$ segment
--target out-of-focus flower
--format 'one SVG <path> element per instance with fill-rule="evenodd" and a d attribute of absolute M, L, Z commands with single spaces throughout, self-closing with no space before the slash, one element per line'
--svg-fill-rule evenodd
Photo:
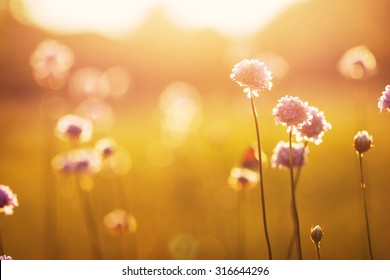
<path fill-rule="evenodd" d="M 319 109 L 313 106 L 309 106 L 309 111 L 312 117 L 310 123 L 306 123 L 301 127 L 297 129 L 296 137 L 298 142 L 303 140 L 307 141 L 312 142 L 317 145 L 322 142 L 322 138 L 326 131 L 330 130 L 332 126 L 326 120 L 323 113 L 319 111 Z"/>
<path fill-rule="evenodd" d="M 354 146 L 356 151 L 361 154 L 369 150 L 372 146 L 373 139 L 371 135 L 366 131 L 364 130 L 365 131 L 360 131 L 355 135 L 354 140 Z"/>
<path fill-rule="evenodd" d="M 0 260 L 13 260 L 12 257 L 11 257 L 7 255 L 1 255 L 0 258 Z"/>
<path fill-rule="evenodd" d="M 272 163 L 272 167 L 287 168 L 287 170 L 290 166 L 289 151 L 289 143 L 287 142 L 280 141 L 276 146 L 273 152 L 272 158 L 271 159 Z M 298 167 L 303 166 L 306 162 L 306 157 L 308 152 L 308 148 L 302 143 L 292 143 L 292 161 L 293 167 Z"/>
<path fill-rule="evenodd" d="M 258 170 L 259 166 L 259 162 L 257 152 L 254 147 L 250 146 L 251 147 L 248 147 L 243 156 L 239 164 L 240 164 L 241 167 L 250 169 L 256 171 Z"/>
<path fill-rule="evenodd" d="M 30 58 L 30 64 L 33 70 L 33 75 L 36 81 L 41 87 L 56 90 L 60 89 L 65 84 L 68 73 L 74 62 L 74 53 L 69 47 L 55 40 L 50 39 L 46 39 L 39 44 L 31 55 Z"/>
<path fill-rule="evenodd" d="M 239 167 L 233 167 L 230 173 L 230 175 L 228 179 L 228 183 L 231 188 L 237 191 L 253 189 L 254 188 L 258 185 L 259 181 L 259 176 L 258 172 L 252 171 L 251 169 Z"/>
<path fill-rule="evenodd" d="M 310 113 L 309 107 L 307 102 L 303 102 L 299 97 L 292 97 L 287 95 L 279 99 L 277 106 L 273 109 L 272 113 L 275 118 L 276 124 L 280 123 L 288 127 L 288 132 L 293 131 L 293 133 L 297 129 L 301 127 L 305 124 L 310 124 L 312 117 Z"/>
<path fill-rule="evenodd" d="M 382 93 L 382 95 L 379 100 L 378 105 L 379 110 L 380 108 L 380 112 L 381 112 L 386 109 L 389 111 L 390 111 L 390 85 L 387 85 Z"/>
<path fill-rule="evenodd" d="M 92 136 L 92 123 L 88 119 L 82 118 L 76 115 L 70 114 L 64 116 L 59 119 L 56 125 L 55 133 L 60 139 L 65 140 L 73 140 L 82 142 L 86 142 L 90 140 Z"/>
<path fill-rule="evenodd" d="M 315 243 L 317 245 L 321 242 L 323 235 L 324 234 L 322 228 L 318 225 L 314 226 L 316 227 L 311 227 L 311 232 L 310 237 L 314 244 Z"/>
<path fill-rule="evenodd" d="M 272 75 L 271 71 L 267 70 L 265 63 L 255 59 L 247 60 L 249 59 L 245 59 L 240 62 L 234 65 L 230 78 L 237 82 L 240 86 L 244 88 L 244 92 L 247 93 L 247 97 L 250 98 L 253 96 L 259 96 L 258 92 L 266 90 L 266 89 L 271 90 L 272 86 Z"/>
<path fill-rule="evenodd" d="M 106 159 L 114 155 L 117 149 L 117 145 L 115 141 L 113 139 L 109 138 L 105 138 L 98 141 L 95 146 L 95 149 L 98 153 L 104 159 Z"/>
<path fill-rule="evenodd" d="M 346 51 L 341 58 L 338 64 L 338 69 L 342 76 L 348 79 L 353 79 L 358 80 L 370 77 L 376 74 L 377 70 L 377 65 L 375 57 L 371 51 L 369 50 L 367 46 L 361 45 L 352 48 Z"/>
<path fill-rule="evenodd" d="M 104 224 L 110 233 L 114 235 L 119 235 L 125 233 L 133 233 L 135 232 L 137 228 L 137 224 L 136 220 L 133 215 L 130 215 L 125 211 L 121 209 L 115 209 L 104 216 L 103 221 Z"/>
<path fill-rule="evenodd" d="M 13 209 L 18 206 L 19 206 L 18 202 L 17 195 L 13 193 L 11 189 L 7 186 L 3 185 L 0 185 L 0 213 L 4 213 L 6 215 L 12 215 L 13 213 Z"/>
<path fill-rule="evenodd" d="M 52 163 L 53 169 L 62 173 L 66 174 L 70 174 L 74 173 L 80 175 L 89 175 L 100 171 L 101 165 L 101 158 L 99 154 L 95 150 L 91 149 L 75 149 L 77 150 L 72 150 L 67 153 L 58 155 L 52 159 Z"/>
<path fill-rule="evenodd" d="M 175 236 L 170 240 L 169 245 L 169 252 L 171 256 L 173 259 L 182 260 L 188 260 L 195 259 L 196 253 L 197 255 L 199 245 L 197 239 L 196 241 L 195 237 L 189 234 L 185 233 L 180 233 Z"/>

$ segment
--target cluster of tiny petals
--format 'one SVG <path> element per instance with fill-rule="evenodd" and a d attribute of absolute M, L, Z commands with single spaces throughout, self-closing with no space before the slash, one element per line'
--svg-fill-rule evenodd
<path fill-rule="evenodd" d="M 356 151 L 361 154 L 369 150 L 372 146 L 373 139 L 371 135 L 366 131 L 364 130 L 365 131 L 360 131 L 355 135 L 354 140 L 354 146 Z"/>
<path fill-rule="evenodd" d="M 11 256 L 5 255 L 0 255 L 0 260 L 13 260 Z"/>
<path fill-rule="evenodd" d="M 379 110 L 380 108 L 380 112 L 381 112 L 386 109 L 389 111 L 390 111 L 390 85 L 387 85 L 382 93 L 382 95 L 379 100 L 378 105 Z"/>
<path fill-rule="evenodd" d="M 303 140 L 307 141 L 312 142 L 317 145 L 322 142 L 322 138 L 326 131 L 330 130 L 332 128 L 331 124 L 327 122 L 324 116 L 323 112 L 319 111 L 319 109 L 313 106 L 309 106 L 309 112 L 311 116 L 310 122 L 305 123 L 297 129 L 296 134 L 296 138 L 298 142 Z"/>
<path fill-rule="evenodd" d="M 273 168 L 290 168 L 290 162 L 289 143 L 287 142 L 280 141 L 276 146 L 273 153 L 271 160 Z M 303 166 L 306 162 L 306 157 L 308 150 L 303 143 L 292 143 L 292 161 L 293 167 L 298 167 Z"/>
<path fill-rule="evenodd" d="M 65 140 L 74 140 L 82 142 L 86 142 L 90 140 L 92 136 L 92 124 L 90 120 L 81 117 L 73 114 L 69 114 L 60 118 L 56 124 L 55 133 L 60 139 Z"/>
<path fill-rule="evenodd" d="M 311 124 L 312 115 L 310 113 L 309 107 L 307 102 L 303 102 L 299 97 L 294 97 L 286 95 L 279 100 L 277 106 L 273 109 L 272 113 L 275 119 L 277 125 L 279 123 L 288 127 L 288 133 L 292 130 L 295 131 L 301 127 L 306 124 Z"/>
<path fill-rule="evenodd" d="M 237 82 L 240 86 L 244 88 L 244 92 L 247 93 L 247 97 L 250 98 L 253 96 L 259 96 L 258 91 L 271 90 L 272 86 L 272 75 L 271 71 L 267 70 L 265 63 L 255 59 L 245 59 L 235 65 L 234 66 L 230 75 L 230 78 Z"/>
<path fill-rule="evenodd" d="M 19 206 L 18 202 L 17 195 L 13 193 L 11 189 L 7 186 L 3 185 L 0 185 L 0 213 L 4 213 L 6 215 L 12 215 L 13 213 L 13 209 L 18 206 Z"/>

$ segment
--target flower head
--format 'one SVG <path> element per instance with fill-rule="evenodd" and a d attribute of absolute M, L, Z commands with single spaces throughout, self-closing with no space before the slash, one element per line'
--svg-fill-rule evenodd
<path fill-rule="evenodd" d="M 290 168 L 289 147 L 289 143 L 287 142 L 280 141 L 274 149 L 273 154 L 271 159 L 272 163 L 272 167 L 277 168 L 275 167 L 282 168 Z M 293 167 L 298 167 L 303 166 L 306 162 L 306 157 L 308 150 L 303 143 L 292 143 L 292 159 Z"/>
<path fill-rule="evenodd" d="M 275 118 L 276 124 L 280 123 L 288 127 L 288 132 L 292 130 L 294 131 L 299 128 L 306 124 L 310 124 L 312 117 L 310 113 L 309 107 L 307 102 L 301 101 L 299 97 L 283 96 L 278 102 L 277 106 L 273 109 L 272 113 Z"/>
<path fill-rule="evenodd" d="M 19 206 L 16 194 L 13 193 L 11 189 L 7 186 L 3 185 L 0 185 L 0 213 L 4 212 L 5 215 L 12 215 L 14 207 L 15 207 Z"/>
<path fill-rule="evenodd" d="M 309 111 L 312 117 L 310 123 L 306 123 L 301 127 L 297 129 L 296 137 L 298 142 L 303 140 L 307 141 L 312 142 L 317 145 L 322 142 L 322 138 L 325 132 L 331 129 L 331 124 L 327 122 L 322 111 L 320 113 L 319 109 L 313 106 L 309 106 Z"/>
<path fill-rule="evenodd" d="M 271 71 L 267 70 L 265 63 L 258 60 L 253 59 L 249 60 L 245 59 L 235 65 L 234 66 L 230 75 L 230 78 L 237 82 L 240 86 L 244 88 L 244 92 L 247 93 L 247 97 L 251 99 L 251 96 L 259 96 L 257 92 L 262 91 L 266 89 L 271 90 L 272 86 L 272 75 Z"/>
<path fill-rule="evenodd" d="M 386 110 L 390 111 L 390 85 L 388 85 L 385 87 L 385 91 L 382 92 L 382 96 L 380 98 L 378 103 L 378 107 L 380 110 L 381 113 L 384 109 L 388 109 Z"/>
<path fill-rule="evenodd" d="M 316 227 L 311 227 L 311 232 L 310 237 L 312 241 L 316 244 L 319 244 L 321 241 L 323 236 L 323 232 L 322 228 L 318 225 L 314 226 Z"/>
<path fill-rule="evenodd" d="M 103 220 L 104 224 L 111 234 L 115 235 L 119 235 L 126 232 L 133 233 L 136 231 L 137 225 L 136 221 L 134 217 L 135 216 L 130 215 L 125 211 L 121 209 L 115 209 L 104 216 Z"/>
<path fill-rule="evenodd" d="M 252 169 L 238 167 L 234 167 L 231 171 L 228 181 L 230 187 L 235 190 L 239 191 L 242 190 L 247 190 L 252 189 L 257 186 L 257 185 L 259 181 L 259 175 L 257 172 L 250 170 Z"/>
<path fill-rule="evenodd" d="M 344 53 L 340 60 L 338 64 L 338 69 L 342 76 L 348 79 L 352 79 L 359 80 L 370 77 L 375 75 L 377 71 L 377 65 L 375 57 L 373 53 L 369 50 L 367 46 L 361 45 L 349 49 Z"/>
<path fill-rule="evenodd" d="M 44 88 L 53 89 L 60 89 L 64 85 L 70 69 L 74 62 L 74 55 L 72 50 L 67 46 L 57 41 L 51 39 L 47 39 L 40 43 L 33 52 L 30 57 L 30 64 L 33 70 L 33 75 L 37 83 Z"/>
<path fill-rule="evenodd" d="M 13 260 L 12 257 L 11 257 L 7 255 L 0 255 L 0 260 Z"/>
<path fill-rule="evenodd" d="M 58 171 L 65 174 L 70 174 L 89 175 L 96 172 L 100 171 L 101 165 L 101 158 L 97 152 L 91 149 L 76 149 L 64 154 L 60 154 L 53 158 L 52 163 L 54 170 Z"/>
<path fill-rule="evenodd" d="M 78 116 L 76 115 L 70 114 L 66 115 L 59 119 L 56 126 L 55 133 L 60 139 L 65 140 L 76 140 L 82 142 L 86 142 L 90 140 L 92 136 L 92 122 L 87 119 Z"/>
<path fill-rule="evenodd" d="M 356 151 L 361 154 L 369 150 L 372 146 L 373 139 L 371 135 L 366 131 L 360 131 L 355 135 L 354 140 L 354 146 Z"/>
<path fill-rule="evenodd" d="M 100 154 L 103 159 L 106 159 L 114 155 L 117 149 L 117 146 L 114 140 L 110 138 L 105 138 L 98 141 L 95 146 L 95 150 Z"/>

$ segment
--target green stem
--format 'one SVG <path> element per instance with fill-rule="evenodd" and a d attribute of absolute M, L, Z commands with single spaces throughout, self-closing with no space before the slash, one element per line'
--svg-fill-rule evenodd
<path fill-rule="evenodd" d="M 262 204 L 261 202 L 262 208 L 262 214 L 264 229 L 268 252 L 268 256 L 269 260 L 272 260 L 272 253 L 267 226 L 266 213 L 265 201 L 264 194 L 263 173 L 262 166 L 262 156 L 260 138 L 259 127 L 257 118 L 257 114 L 254 103 L 253 97 L 252 94 L 250 98 L 251 102 L 251 106 L 254 118 L 256 131 L 257 140 L 257 144 L 259 163 L 259 173 L 261 198 Z"/>
<path fill-rule="evenodd" d="M 299 218 L 297 209 L 296 205 L 295 192 L 294 175 L 293 168 L 292 145 L 292 130 L 290 130 L 289 135 L 289 151 L 290 171 L 291 186 L 292 200 L 293 214 L 295 225 L 295 232 L 298 243 L 298 256 L 300 260 L 302 260 L 302 256 L 301 243 L 300 235 Z"/>
<path fill-rule="evenodd" d="M 363 196 L 364 207 L 365 217 L 366 228 L 368 243 L 370 259 L 373 260 L 373 256 L 372 249 L 370 231 L 369 224 L 367 207 L 366 196 L 365 191 L 366 187 L 363 175 L 363 174 L 362 153 L 358 153 L 359 162 L 360 172 L 361 185 Z"/>

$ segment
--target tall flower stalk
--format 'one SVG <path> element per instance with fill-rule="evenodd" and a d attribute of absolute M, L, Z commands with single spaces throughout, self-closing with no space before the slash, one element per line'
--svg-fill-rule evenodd
<path fill-rule="evenodd" d="M 354 146 L 358 156 L 359 167 L 360 173 L 360 185 L 362 190 L 363 198 L 364 209 L 366 229 L 367 235 L 368 246 L 370 259 L 373 260 L 372 246 L 371 241 L 369 222 L 368 215 L 366 197 L 366 186 L 363 174 L 363 153 L 369 150 L 372 146 L 372 136 L 366 131 L 360 131 L 355 135 L 354 142 Z"/>
<path fill-rule="evenodd" d="M 294 231 L 298 245 L 298 258 L 302 260 L 302 252 L 301 245 L 300 230 L 299 217 L 296 204 L 295 184 L 294 177 L 294 168 L 293 145 L 292 140 L 293 134 L 297 134 L 297 129 L 302 128 L 306 124 L 310 124 L 313 117 L 310 112 L 307 102 L 301 101 L 298 97 L 284 96 L 278 102 L 277 106 L 274 108 L 272 113 L 275 118 L 276 124 L 280 123 L 283 125 L 287 126 L 287 131 L 289 134 L 289 159 L 290 181 L 291 185 L 292 205 L 292 211 L 294 223 L 295 230 Z"/>
<path fill-rule="evenodd" d="M 266 65 L 262 62 L 253 59 L 251 60 L 246 59 L 234 65 L 230 77 L 242 87 L 244 88 L 244 92 L 250 100 L 251 104 L 251 107 L 254 119 L 256 132 L 259 164 L 259 176 L 261 200 L 263 226 L 266 240 L 269 260 L 272 260 L 272 250 L 268 231 L 264 192 L 263 171 L 262 160 L 261 145 L 257 111 L 256 110 L 253 97 L 258 97 L 259 96 L 258 92 L 266 89 L 271 90 L 272 86 L 272 76 L 271 71 L 268 71 Z"/>

